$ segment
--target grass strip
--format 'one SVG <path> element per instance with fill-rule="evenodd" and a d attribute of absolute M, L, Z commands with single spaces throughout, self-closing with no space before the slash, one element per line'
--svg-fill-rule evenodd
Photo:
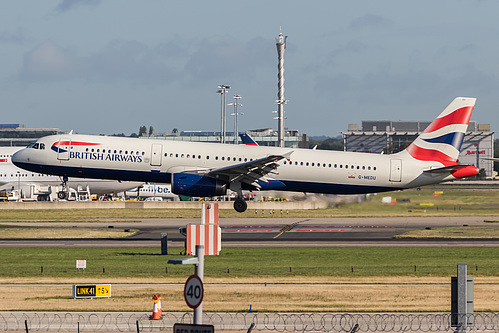
<path fill-rule="evenodd" d="M 235 279 L 254 278 L 263 280 L 271 278 L 277 283 L 280 279 L 325 277 L 332 278 L 387 277 L 395 276 L 418 277 L 448 277 L 456 274 L 456 266 L 458 262 L 467 262 L 469 275 L 484 277 L 499 277 L 499 248 L 492 247 L 478 248 L 444 248 L 440 247 L 414 248 L 383 248 L 379 247 L 345 248 L 301 248 L 224 248 L 220 256 L 205 256 L 205 277 L 214 279 L 227 278 Z M 157 248 L 0 248 L 0 261 L 2 268 L 0 278 L 9 279 L 36 278 L 75 279 L 86 278 L 109 279 L 183 278 L 192 274 L 193 268 L 188 265 L 168 265 L 167 260 L 174 258 L 183 258 L 180 248 L 169 248 L 169 255 L 161 255 L 159 244 Z M 76 266 L 76 259 L 87 259 L 87 268 L 84 273 L 77 273 Z"/>

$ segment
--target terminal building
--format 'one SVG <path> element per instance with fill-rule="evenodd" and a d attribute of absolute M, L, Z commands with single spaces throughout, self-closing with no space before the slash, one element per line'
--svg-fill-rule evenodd
<path fill-rule="evenodd" d="M 199 131 L 175 131 L 171 133 L 166 133 L 161 135 L 145 136 L 140 138 L 153 139 L 159 139 L 181 141 L 206 142 L 218 143 L 221 142 L 221 132 Z M 245 132 L 253 138 L 258 145 L 263 146 L 278 146 L 278 132 L 270 128 L 265 129 L 249 130 Z M 308 148 L 308 139 L 306 134 L 301 134 L 296 130 L 286 130 L 285 132 L 284 139 L 285 147 L 294 148 Z M 234 132 L 227 132 L 225 140 L 226 143 L 235 143 Z M 238 143 L 241 143 L 241 139 L 238 136 Z"/>
<path fill-rule="evenodd" d="M 409 146 L 414 139 L 432 122 L 402 121 L 362 121 L 362 127 L 360 130 L 358 124 L 349 124 L 347 132 L 342 132 L 345 151 L 375 153 L 384 153 L 389 154 L 398 152 Z M 460 163 L 473 165 L 480 169 L 484 169 L 487 177 L 494 177 L 493 168 L 493 161 L 482 159 L 485 158 L 494 158 L 494 133 L 490 129 L 490 124 L 478 124 L 474 121 L 470 121 L 467 131 L 463 141 L 459 158 Z"/>
<path fill-rule="evenodd" d="M 68 132 L 55 128 L 26 128 L 21 124 L 0 124 L 0 146 L 17 146 L 21 147 L 26 146 L 37 139 L 44 136 L 61 134 L 65 134 Z"/>

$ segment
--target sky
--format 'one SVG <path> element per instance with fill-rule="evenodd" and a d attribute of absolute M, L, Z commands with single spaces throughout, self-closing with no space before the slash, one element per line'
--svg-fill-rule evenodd
<path fill-rule="evenodd" d="M 141 125 L 152 126 L 156 132 L 170 132 L 174 129 L 220 131 L 221 95 L 216 93 L 218 84 L 230 84 L 227 103 L 237 94 L 241 96 L 239 131 L 278 127 L 272 111 L 277 110 L 277 54 L 275 40 L 281 31 L 288 38 L 284 59 L 286 128 L 297 130 L 310 136 L 337 136 L 351 124 L 361 124 L 361 120 L 432 121 L 456 96 L 478 97 L 472 120 L 491 124 L 491 131 L 499 130 L 498 112 L 499 98 L 499 0 L 428 0 L 412 1 L 386 0 L 325 0 L 303 1 L 265 0 L 216 2 L 201 0 L 184 1 L 150 0 L 3 0 L 0 5 L 0 123 L 19 123 L 29 127 L 58 128 L 88 134 L 137 133 Z M 233 131 L 233 108 L 228 105 L 228 130 Z"/>

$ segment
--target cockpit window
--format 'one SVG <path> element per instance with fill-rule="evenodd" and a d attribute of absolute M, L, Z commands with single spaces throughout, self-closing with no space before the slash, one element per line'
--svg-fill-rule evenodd
<path fill-rule="evenodd" d="M 35 141 L 35 142 L 30 143 L 27 147 L 28 148 L 38 149 L 43 150 L 45 149 L 45 144 L 43 143 L 39 143 Z"/>

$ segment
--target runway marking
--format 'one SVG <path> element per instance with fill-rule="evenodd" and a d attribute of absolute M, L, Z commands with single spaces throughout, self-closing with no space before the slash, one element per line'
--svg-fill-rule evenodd
<path fill-rule="evenodd" d="M 289 231 L 293 229 L 294 227 L 298 225 L 298 223 L 294 223 L 290 225 L 288 225 L 286 226 L 281 229 L 279 234 L 272 238 L 275 239 L 277 238 L 287 231 Z"/>
<path fill-rule="evenodd" d="M 273 225 L 269 226 L 225 226 L 221 227 L 224 233 L 259 232 L 279 232 L 274 238 L 280 237 L 283 233 L 288 232 L 341 232 L 352 231 L 356 229 L 387 229 L 394 228 L 391 226 L 384 226 L 354 225 L 300 225 L 300 229 L 295 229 L 299 222 L 282 227 Z"/>

